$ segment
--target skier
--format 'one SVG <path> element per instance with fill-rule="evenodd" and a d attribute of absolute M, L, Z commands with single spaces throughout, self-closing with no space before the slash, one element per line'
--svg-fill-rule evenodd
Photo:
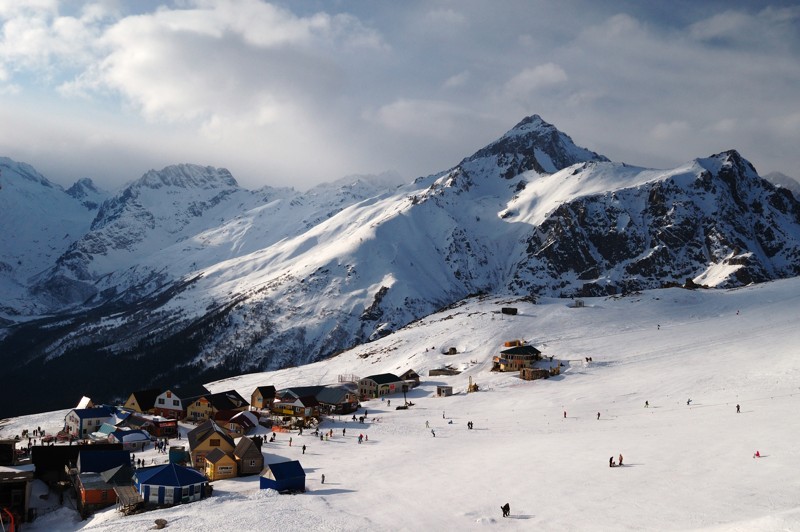
<path fill-rule="evenodd" d="M 754 453 L 753 457 L 756 458 L 760 458 L 761 456 L 759 451 L 758 450 Z"/>
<path fill-rule="evenodd" d="M 430 428 L 429 425 L 429 421 L 426 421 L 425 424 L 426 424 L 426 428 Z"/>
<path fill-rule="evenodd" d="M 690 405 L 692 401 L 690 397 L 688 400 L 687 398 L 687 403 L 686 403 L 688 407 Z"/>
<path fill-rule="evenodd" d="M 622 466 L 623 464 L 623 456 L 621 453 L 618 458 L 619 464 L 617 465 Z"/>
<path fill-rule="evenodd" d="M 292 437 L 290 437 L 289 440 L 289 445 L 291 448 L 292 444 Z"/>
<path fill-rule="evenodd" d="M 435 433 L 434 429 L 431 429 L 431 433 L 434 438 L 435 438 L 436 434 L 435 436 Z"/>
<path fill-rule="evenodd" d="M 601 415 L 599 411 L 597 414 L 597 420 L 601 419 L 600 418 L 600 414 Z"/>
<path fill-rule="evenodd" d="M 388 408 L 391 404 L 391 402 L 389 399 L 387 402 L 387 406 Z"/>
<path fill-rule="evenodd" d="M 649 401 L 646 400 L 645 403 L 645 408 L 649 408 Z"/>
<path fill-rule="evenodd" d="M 343 428 L 342 431 L 343 438 L 344 437 L 346 432 L 346 428 Z"/>
<path fill-rule="evenodd" d="M 509 503 L 507 503 L 502 506 L 501 505 L 502 515 L 504 517 L 509 517 L 510 515 L 510 507 Z"/>
<path fill-rule="evenodd" d="M 564 411 L 563 414 L 563 418 L 566 419 L 567 415 L 566 411 Z"/>
<path fill-rule="evenodd" d="M 304 444 L 302 447 L 302 454 L 305 454 L 306 449 L 306 445 Z"/>
<path fill-rule="evenodd" d="M 740 406 L 738 403 L 736 406 L 736 412 L 737 414 L 740 413 Z"/>
<path fill-rule="evenodd" d="M 325 474 L 322 474 L 321 477 L 321 483 L 324 484 L 325 482 Z"/>

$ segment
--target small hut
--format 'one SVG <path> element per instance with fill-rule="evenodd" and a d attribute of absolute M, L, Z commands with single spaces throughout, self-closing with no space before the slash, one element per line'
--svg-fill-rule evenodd
<path fill-rule="evenodd" d="M 437 385 L 436 393 L 437 397 L 442 397 L 451 396 L 453 393 L 453 387 L 451 386 L 441 385 Z"/>
<path fill-rule="evenodd" d="M 260 489 L 273 489 L 281 493 L 301 492 L 305 492 L 305 473 L 299 461 L 294 460 L 266 465 L 260 477 Z"/>
<path fill-rule="evenodd" d="M 529 368 L 520 368 L 520 378 L 528 381 L 540 379 L 545 379 L 550 376 L 550 372 L 546 369 L 527 367 Z"/>

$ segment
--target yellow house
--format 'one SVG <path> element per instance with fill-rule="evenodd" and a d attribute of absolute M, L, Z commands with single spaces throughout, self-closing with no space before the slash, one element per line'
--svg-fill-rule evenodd
<path fill-rule="evenodd" d="M 208 420 L 213 416 L 213 407 L 207 396 L 200 396 L 199 397 L 193 398 L 187 400 L 187 407 L 186 420 L 197 422 Z"/>
<path fill-rule="evenodd" d="M 161 389 L 151 389 L 147 390 L 142 390 L 134 392 L 131 394 L 124 404 L 124 408 L 140 413 L 154 413 L 154 408 L 156 399 L 161 393 Z"/>
<path fill-rule="evenodd" d="M 224 429 L 211 420 L 208 420 L 190 431 L 187 435 L 193 467 L 201 471 L 205 470 L 206 466 L 206 458 L 208 454 L 217 449 L 226 454 L 232 455 L 235 445 L 233 440 Z"/>
<path fill-rule="evenodd" d="M 210 481 L 220 480 L 237 476 L 237 464 L 235 460 L 230 454 L 226 453 L 219 448 L 210 451 L 205 457 L 205 473 Z"/>

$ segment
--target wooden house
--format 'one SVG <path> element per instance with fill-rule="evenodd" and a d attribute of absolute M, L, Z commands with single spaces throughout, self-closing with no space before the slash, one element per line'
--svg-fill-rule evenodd
<path fill-rule="evenodd" d="M 239 393 L 234 390 L 228 390 L 226 391 L 212 394 L 208 396 L 214 414 L 223 410 L 230 410 L 243 411 L 248 409 L 249 404 Z"/>
<path fill-rule="evenodd" d="M 524 368 L 532 368 L 535 362 L 541 359 L 541 352 L 534 347 L 523 343 L 521 343 L 503 350 L 500 354 L 493 357 L 493 364 L 492 371 L 519 371 Z"/>
<path fill-rule="evenodd" d="M 420 376 L 417 372 L 412 369 L 410 369 L 400 375 L 399 379 L 409 384 L 409 388 L 412 388 L 420 385 Z"/>
<path fill-rule="evenodd" d="M 441 385 L 437 385 L 436 389 L 436 393 L 437 397 L 442 397 L 451 396 L 453 393 L 453 387 L 451 386 Z"/>
<path fill-rule="evenodd" d="M 91 433 L 96 431 L 106 422 L 111 420 L 114 412 L 113 407 L 101 406 L 100 407 L 70 410 L 65 417 L 65 425 L 67 430 L 70 435 L 76 438 L 88 438 Z"/>
<path fill-rule="evenodd" d="M 199 423 L 211 419 L 214 413 L 213 407 L 209 398 L 210 394 L 206 395 L 201 395 L 185 400 L 186 412 L 185 419 L 192 422 Z"/>
<path fill-rule="evenodd" d="M 237 444 L 233 452 L 234 459 L 236 459 L 238 475 L 243 476 L 258 474 L 264 469 L 264 459 L 259 445 L 256 440 L 246 437 L 242 437 Z M 257 441 L 262 441 L 259 437 Z"/>
<path fill-rule="evenodd" d="M 343 385 L 325 386 L 317 393 L 316 398 L 320 406 L 320 410 L 328 414 L 348 414 L 356 411 L 360 405 L 357 387 L 353 385 Z"/>
<path fill-rule="evenodd" d="M 231 454 L 225 453 L 221 449 L 217 448 L 207 454 L 205 458 L 205 473 L 210 481 L 220 480 L 230 478 L 237 476 L 237 463 Z"/>
<path fill-rule="evenodd" d="M 269 411 L 271 408 L 276 395 L 276 390 L 274 386 L 259 386 L 252 392 L 250 404 L 251 409 L 258 410 L 264 410 Z"/>
<path fill-rule="evenodd" d="M 260 477 L 260 489 L 273 489 L 281 493 L 305 492 L 305 473 L 299 461 L 288 461 L 284 462 L 266 465 Z"/>
<path fill-rule="evenodd" d="M 157 388 L 153 389 L 143 390 L 132 392 L 124 404 L 124 408 L 140 413 L 147 413 L 152 414 L 154 410 L 156 399 L 161 393 L 160 389 Z"/>
<path fill-rule="evenodd" d="M 395 375 L 390 373 L 378 374 L 362 378 L 359 382 L 359 393 L 361 397 L 370 398 L 375 398 L 396 393 L 402 393 L 404 384 L 406 385 L 404 381 Z"/>
<path fill-rule="evenodd" d="M 100 472 L 84 472 L 77 475 L 74 482 L 78 501 L 78 510 L 82 517 L 87 517 L 95 511 L 118 503 L 117 494 L 115 488 L 125 486 L 131 486 L 133 471 L 129 463 Z"/>
<path fill-rule="evenodd" d="M 163 506 L 167 506 L 195 501 L 205 497 L 209 493 L 208 480 L 204 474 L 198 471 L 172 463 L 164 465 L 144 468 L 136 470 L 133 477 L 133 483 L 135 488 L 143 498 L 145 504 Z"/>
<path fill-rule="evenodd" d="M 155 403 L 153 410 L 153 414 L 170 419 L 182 419 L 184 415 L 184 408 L 182 400 L 172 390 L 167 390 L 156 396 Z"/>
<path fill-rule="evenodd" d="M 535 368 L 521 368 L 520 371 L 520 379 L 531 381 L 529 380 L 545 379 L 550 377 L 550 373 L 547 369 Z"/>
<path fill-rule="evenodd" d="M 219 449 L 228 454 L 232 453 L 235 447 L 234 441 L 226 431 L 212 420 L 208 420 L 190 431 L 187 436 L 193 467 L 199 470 L 205 470 L 205 456 L 215 449 Z"/>

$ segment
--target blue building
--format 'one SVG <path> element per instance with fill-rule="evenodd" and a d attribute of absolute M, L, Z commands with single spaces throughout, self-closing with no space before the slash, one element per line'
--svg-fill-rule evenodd
<path fill-rule="evenodd" d="M 305 492 L 305 473 L 299 461 L 290 461 L 266 465 L 260 477 L 260 489 L 273 489 L 279 492 Z"/>
<path fill-rule="evenodd" d="M 210 494 L 207 477 L 199 471 L 172 463 L 168 464 L 140 469 L 136 470 L 133 479 L 135 489 L 141 494 L 145 504 L 160 505 L 171 505 L 196 501 Z"/>

